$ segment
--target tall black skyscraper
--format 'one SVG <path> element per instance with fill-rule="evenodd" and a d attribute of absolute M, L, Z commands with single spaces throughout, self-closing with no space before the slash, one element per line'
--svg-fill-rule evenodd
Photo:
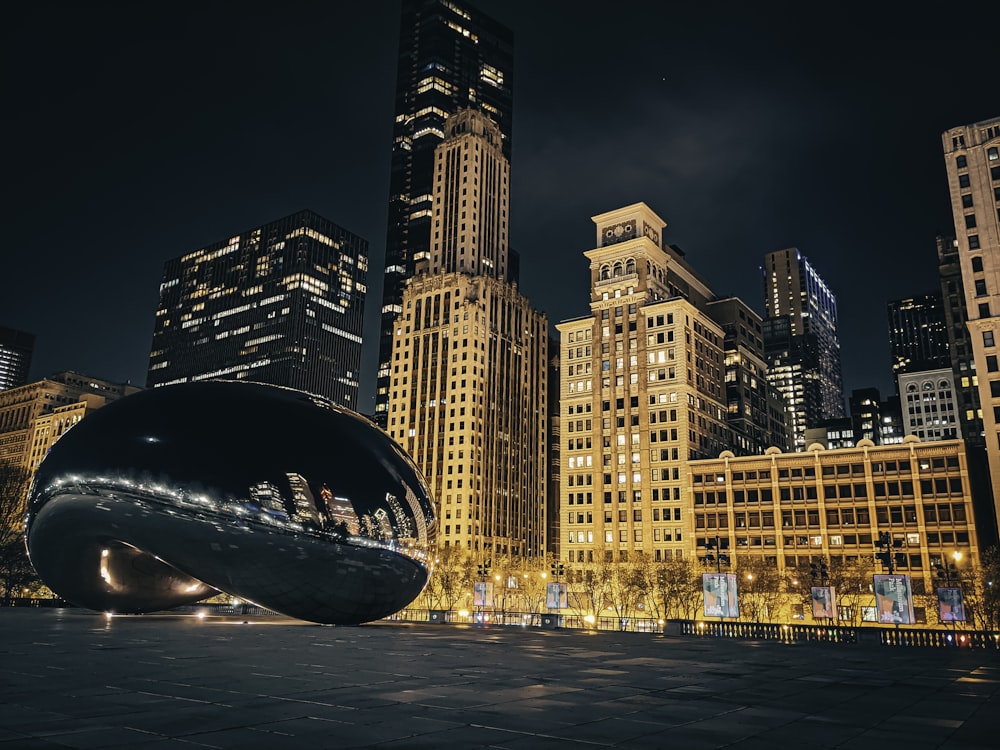
<path fill-rule="evenodd" d="M 893 374 L 930 370 L 951 367 L 948 339 L 948 332 L 942 295 L 933 293 L 889 301 L 887 307 Z"/>
<path fill-rule="evenodd" d="M 443 140 L 445 118 L 460 108 L 473 107 L 481 110 L 498 125 L 502 138 L 502 153 L 509 160 L 511 154 L 513 61 L 513 32 L 466 3 L 452 0 L 402 0 L 389 199 L 376 395 L 376 421 L 386 427 L 393 322 L 402 309 L 402 299 L 406 281 L 414 275 L 414 263 L 429 258 L 433 225 L 432 202 L 435 147 Z M 517 273 L 516 255 L 508 266 L 508 279 Z"/>
<path fill-rule="evenodd" d="M 28 381 L 29 372 L 33 353 L 35 336 L 30 333 L 7 327 L 0 326 L 0 391 L 25 385 Z"/>
<path fill-rule="evenodd" d="M 367 241 L 306 209 L 168 261 L 164 269 L 150 355 L 147 386 L 216 378 L 263 382 L 300 389 L 355 410 L 357 403 L 367 272 Z"/>

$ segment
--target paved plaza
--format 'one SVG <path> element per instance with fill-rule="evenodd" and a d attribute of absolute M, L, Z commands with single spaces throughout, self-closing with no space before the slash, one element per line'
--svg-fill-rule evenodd
<path fill-rule="evenodd" d="M 557 748 L 768 748 L 997 748 L 1000 711 L 1000 651 L 894 648 L 875 645 L 793 644 L 671 637 L 649 634 L 391 623 L 333 628 L 277 618 L 233 618 L 172 615 L 112 618 L 81 610 L 1 609 L 0 614 L 0 748 L 141 748 L 191 750 L 198 748 L 502 748 L 522 750 Z"/>

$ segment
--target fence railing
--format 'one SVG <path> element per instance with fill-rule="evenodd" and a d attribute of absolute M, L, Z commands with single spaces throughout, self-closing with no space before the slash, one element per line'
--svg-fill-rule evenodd
<path fill-rule="evenodd" d="M 575 614 L 444 610 L 413 609 L 402 610 L 383 619 L 389 621 L 461 625 L 628 632 L 678 637 L 776 641 L 784 643 L 816 642 L 848 645 L 861 643 L 895 647 L 1000 649 L 1000 632 L 951 629 L 930 629 L 907 627 L 820 625 L 768 623 L 710 620 L 659 620 L 652 618 L 618 617 L 587 617 Z M 282 617 L 279 613 L 253 604 L 202 603 L 173 608 L 170 613 L 221 616 Z M 15 607 L 71 607 L 65 600 L 45 598 L 8 598 L 0 601 L 0 605 Z"/>

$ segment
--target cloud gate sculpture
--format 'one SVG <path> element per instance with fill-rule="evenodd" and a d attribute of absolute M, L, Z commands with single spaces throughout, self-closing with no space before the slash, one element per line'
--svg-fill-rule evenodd
<path fill-rule="evenodd" d="M 254 383 L 207 381 L 153 388 L 110 403 L 85 418 L 54 445 L 36 473 L 30 493 L 26 535 L 29 558 L 43 582 L 67 601 L 92 610 L 145 614 L 187 604 L 224 592 L 297 619 L 330 624 L 354 624 L 373 621 L 402 609 L 420 594 L 428 579 L 436 525 L 430 493 L 418 469 L 388 435 L 357 414 L 300 391 Z"/>

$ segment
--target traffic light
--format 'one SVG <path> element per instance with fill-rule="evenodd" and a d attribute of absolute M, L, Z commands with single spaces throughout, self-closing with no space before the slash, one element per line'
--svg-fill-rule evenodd
<path fill-rule="evenodd" d="M 564 575 L 565 569 L 564 564 L 560 562 L 560 563 L 553 562 L 550 565 L 552 577 L 557 579 Z"/>
<path fill-rule="evenodd" d="M 480 579 L 488 578 L 490 574 L 491 564 L 488 560 L 482 564 L 478 565 L 478 575 Z"/>
<path fill-rule="evenodd" d="M 891 544 L 888 532 L 880 532 L 877 541 L 874 542 L 875 546 L 879 551 L 875 553 L 875 557 L 885 566 L 887 567 L 889 572 L 893 573 L 893 554 L 890 550 Z"/>
<path fill-rule="evenodd" d="M 818 563 L 814 562 L 810 564 L 811 576 L 814 583 L 818 581 L 821 585 L 825 583 L 828 578 L 828 567 L 826 561 L 823 560 Z"/>

